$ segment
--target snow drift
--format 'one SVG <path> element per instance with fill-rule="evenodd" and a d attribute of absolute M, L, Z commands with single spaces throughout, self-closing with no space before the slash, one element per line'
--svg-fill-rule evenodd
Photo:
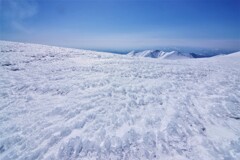
<path fill-rule="evenodd" d="M 179 61 L 169 61 L 146 58 L 135 58 L 124 55 L 117 55 L 99 52 L 48 46 L 0 41 L 0 160 L 34 160 L 38 159 L 51 160 L 80 160 L 98 159 L 102 160 L 111 159 L 134 159 L 195 160 L 217 160 L 221 159 L 236 160 L 240 159 L 240 72 L 240 52 L 232 55 L 200 59 L 186 59 Z"/>

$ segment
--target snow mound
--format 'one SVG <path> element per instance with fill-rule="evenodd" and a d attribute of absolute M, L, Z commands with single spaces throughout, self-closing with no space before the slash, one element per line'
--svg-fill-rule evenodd
<path fill-rule="evenodd" d="M 233 57 L 240 58 L 240 51 L 236 52 L 226 55 L 229 57 Z"/>
<path fill-rule="evenodd" d="M 157 50 L 147 50 L 139 52 L 133 51 L 129 52 L 128 54 L 129 56 L 144 57 L 156 58 L 165 59 L 182 59 L 191 58 L 193 57 L 189 54 L 182 54 L 181 52 L 175 51 L 168 52 Z"/>
<path fill-rule="evenodd" d="M 240 58 L 235 58 L 238 54 L 194 60 L 186 59 L 179 61 L 159 61 L 149 58 L 133 58 L 129 56 L 117 55 L 107 53 L 40 45 L 0 41 L 0 160 L 87 160 L 91 159 L 108 160 L 128 159 L 201 160 L 240 160 L 240 154 L 240 69 Z"/>

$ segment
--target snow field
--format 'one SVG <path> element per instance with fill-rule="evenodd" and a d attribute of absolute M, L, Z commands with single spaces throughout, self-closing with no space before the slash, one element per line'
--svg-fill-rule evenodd
<path fill-rule="evenodd" d="M 240 159 L 240 69 L 240 54 L 236 53 L 232 55 L 201 59 L 192 59 L 170 60 L 152 59 L 141 57 L 132 57 L 107 53 L 30 44 L 0 41 L 0 70 L 0 159 L 6 160 L 19 159 L 71 159 L 154 159 L 189 159 L 193 160 L 220 159 Z"/>

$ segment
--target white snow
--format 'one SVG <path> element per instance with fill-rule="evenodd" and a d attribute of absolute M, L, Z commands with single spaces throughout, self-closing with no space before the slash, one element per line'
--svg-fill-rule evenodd
<path fill-rule="evenodd" d="M 144 50 L 146 51 L 135 52 L 137 51 L 132 51 L 128 53 L 128 55 L 134 57 L 132 56 L 141 57 L 157 58 L 162 59 L 182 59 L 191 58 L 193 57 L 189 54 L 182 54 L 181 52 L 175 51 L 168 52 L 157 50 Z"/>
<path fill-rule="evenodd" d="M 198 160 L 240 160 L 240 52 L 231 55 L 200 59 L 183 59 L 179 60 L 155 59 L 140 57 L 135 57 L 99 52 L 39 45 L 0 41 L 0 160 L 70 159 L 131 159 Z"/>

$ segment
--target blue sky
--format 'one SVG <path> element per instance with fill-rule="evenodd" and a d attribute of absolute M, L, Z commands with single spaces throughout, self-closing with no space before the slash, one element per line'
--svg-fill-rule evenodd
<path fill-rule="evenodd" d="M 94 49 L 143 49 L 178 46 L 183 47 L 217 48 L 230 49 L 240 49 L 240 0 L 10 0 L 0 0 L 0 39 L 7 40 L 38 43 L 63 46 L 72 47 Z"/>

